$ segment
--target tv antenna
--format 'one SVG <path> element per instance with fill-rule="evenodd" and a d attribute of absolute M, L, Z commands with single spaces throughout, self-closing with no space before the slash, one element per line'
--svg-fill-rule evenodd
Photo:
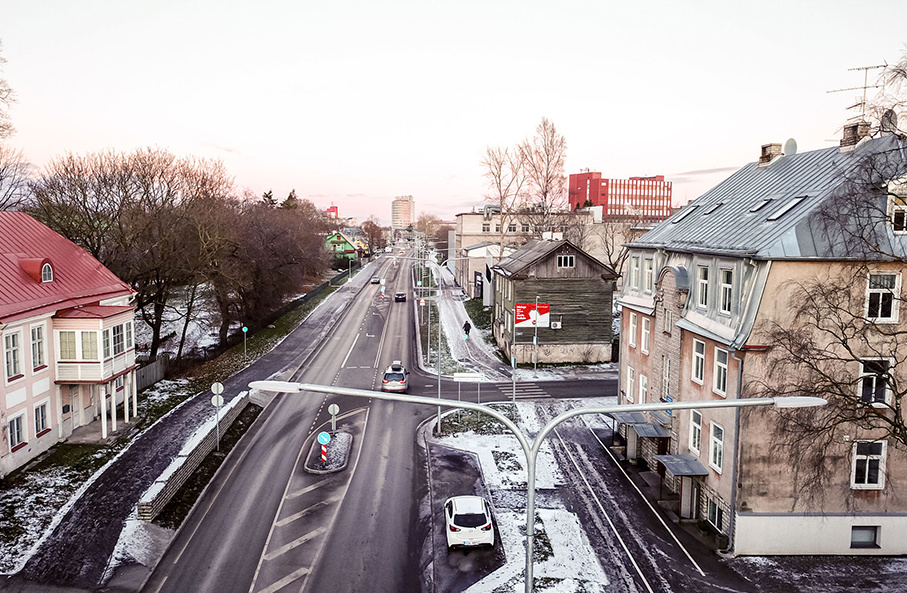
<path fill-rule="evenodd" d="M 864 73 L 864 83 L 862 86 L 831 90 L 826 93 L 831 93 L 858 90 L 863 90 L 862 100 L 860 99 L 853 105 L 846 108 L 851 110 L 860 106 L 860 121 L 865 120 L 866 94 L 867 89 L 872 88 L 879 88 L 883 85 L 868 85 L 868 70 L 881 69 L 887 68 L 887 63 L 880 65 L 850 68 L 847 71 L 858 71 L 862 70 Z"/>

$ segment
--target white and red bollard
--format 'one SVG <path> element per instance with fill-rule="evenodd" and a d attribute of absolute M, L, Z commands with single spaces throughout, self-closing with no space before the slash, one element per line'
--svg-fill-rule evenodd
<path fill-rule="evenodd" d="M 321 458 L 322 462 L 326 463 L 327 459 L 327 446 L 323 444 L 321 446 Z"/>

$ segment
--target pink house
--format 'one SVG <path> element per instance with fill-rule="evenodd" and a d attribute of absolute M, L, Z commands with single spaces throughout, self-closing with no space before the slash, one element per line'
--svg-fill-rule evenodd
<path fill-rule="evenodd" d="M 0 441 L 0 476 L 4 476 L 71 435 L 74 429 L 100 418 L 103 438 L 117 427 L 116 405 L 123 404 L 123 422 L 135 413 L 136 403 L 133 290 L 81 248 L 23 212 L 0 212 L 0 328 L 3 351 L 3 378 L 0 384 L 0 409 L 3 437 Z"/>

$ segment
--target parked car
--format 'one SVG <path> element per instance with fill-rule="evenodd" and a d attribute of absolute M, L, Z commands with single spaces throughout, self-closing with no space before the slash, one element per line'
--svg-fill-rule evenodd
<path fill-rule="evenodd" d="M 490 504 L 482 497 L 468 495 L 470 496 L 458 496 L 447 499 L 444 506 L 446 526 L 445 530 L 448 548 L 482 546 L 494 546 L 495 540 L 494 529 Z"/>
<path fill-rule="evenodd" d="M 379 284 L 380 282 L 380 277 L 378 276 L 372 276 L 370 282 L 372 284 Z"/>
<path fill-rule="evenodd" d="M 396 292 L 394 298 L 396 303 L 397 302 L 404 302 L 407 300 L 406 297 L 406 293 L 404 292 Z"/>
<path fill-rule="evenodd" d="M 407 378 L 409 373 L 399 360 L 393 362 L 386 370 L 383 377 L 381 390 L 387 392 L 398 392 L 402 393 L 408 391 L 408 385 Z"/>

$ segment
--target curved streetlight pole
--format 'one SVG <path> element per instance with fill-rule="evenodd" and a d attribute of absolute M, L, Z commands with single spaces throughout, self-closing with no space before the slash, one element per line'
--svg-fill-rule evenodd
<path fill-rule="evenodd" d="M 280 381 L 252 381 L 248 386 L 253 389 L 291 393 L 307 391 L 336 394 L 455 408 L 462 408 L 483 412 L 502 422 L 514 435 L 522 447 L 527 463 L 526 553 L 525 564 L 525 593 L 532 593 L 535 497 L 536 462 L 539 451 L 545 438 L 556 426 L 569 419 L 585 414 L 606 414 L 621 412 L 763 406 L 772 405 L 779 408 L 812 407 L 828 404 L 825 399 L 812 397 L 751 398 L 732 400 L 721 400 L 600 406 L 579 408 L 562 413 L 547 423 L 537 435 L 530 446 L 526 437 L 512 421 L 502 414 L 485 405 L 474 403 L 419 396 L 311 384 Z"/>

